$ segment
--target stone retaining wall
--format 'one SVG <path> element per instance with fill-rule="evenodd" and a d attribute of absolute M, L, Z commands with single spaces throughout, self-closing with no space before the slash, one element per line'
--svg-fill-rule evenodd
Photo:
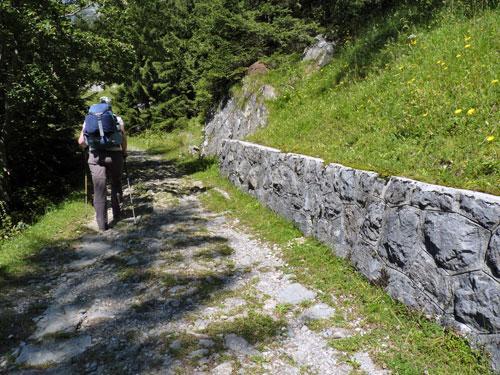
<path fill-rule="evenodd" d="M 218 151 L 221 171 L 239 188 L 251 194 L 276 212 L 293 221 L 305 235 L 313 236 L 331 247 L 338 256 L 349 259 L 356 268 L 371 281 L 382 285 L 391 296 L 410 306 L 438 319 L 441 323 L 459 330 L 476 343 L 483 344 L 492 355 L 494 368 L 500 369 L 500 198 L 491 195 L 427 184 L 400 177 L 382 178 L 376 173 L 353 169 L 337 164 L 324 165 L 323 160 L 302 155 L 283 153 L 278 150 L 238 140 L 224 140 Z"/>

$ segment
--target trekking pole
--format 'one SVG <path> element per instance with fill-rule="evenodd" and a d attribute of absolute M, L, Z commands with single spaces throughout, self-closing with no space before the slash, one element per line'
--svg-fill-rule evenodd
<path fill-rule="evenodd" d="M 129 192 L 130 200 L 132 209 L 133 217 L 134 224 L 138 224 L 137 223 L 134 206 L 132 194 L 130 180 L 127 167 L 126 158 L 124 160 L 124 169 L 127 181 L 128 188 Z"/>
<path fill-rule="evenodd" d="M 84 177 L 84 181 L 85 189 L 84 187 L 85 193 L 84 202 L 87 206 L 88 202 L 88 176 L 86 166 L 86 149 L 82 150 L 83 165 Z"/>

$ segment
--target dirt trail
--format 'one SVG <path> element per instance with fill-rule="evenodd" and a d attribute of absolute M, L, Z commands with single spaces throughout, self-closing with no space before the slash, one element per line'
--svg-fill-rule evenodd
<path fill-rule="evenodd" d="M 36 326 L 30 338 L 13 352 L 0 366 L 0 371 L 18 374 L 226 374 L 266 373 L 271 374 L 347 374 L 355 370 L 373 374 L 382 374 L 387 372 L 376 367 L 366 352 L 350 356 L 332 349 L 327 341 L 359 334 L 354 325 L 348 329 L 332 326 L 335 307 L 321 303 L 321 294 L 296 282 L 293 275 L 285 272 L 286 265 L 277 249 L 253 239 L 221 215 L 215 215 L 203 209 L 198 200 L 204 189 L 201 184 L 179 175 L 171 164 L 140 152 L 133 152 L 129 159 L 129 166 L 134 178 L 134 190 L 140 222 L 135 226 L 129 217 L 105 234 L 86 234 L 72 249 L 73 255 L 50 285 L 48 307 L 34 319 Z M 311 323 L 323 328 L 310 329 Z"/>

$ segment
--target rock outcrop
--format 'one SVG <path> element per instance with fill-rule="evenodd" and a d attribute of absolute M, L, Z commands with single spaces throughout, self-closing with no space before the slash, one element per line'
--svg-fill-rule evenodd
<path fill-rule="evenodd" d="M 268 111 L 264 103 L 265 99 L 274 99 L 276 95 L 274 88 L 268 85 L 263 85 L 260 89 L 254 92 L 244 85 L 242 94 L 238 98 L 232 97 L 225 103 L 221 105 L 219 109 L 210 121 L 206 125 L 204 131 L 204 141 L 202 147 L 202 155 L 216 155 L 224 139 L 241 139 L 254 132 L 267 124 Z"/>
<path fill-rule="evenodd" d="M 329 63 L 333 59 L 334 51 L 335 44 L 326 40 L 322 35 L 315 36 L 315 43 L 311 46 L 305 49 L 303 56 L 303 61 L 312 61 L 319 68 L 321 68 Z"/>

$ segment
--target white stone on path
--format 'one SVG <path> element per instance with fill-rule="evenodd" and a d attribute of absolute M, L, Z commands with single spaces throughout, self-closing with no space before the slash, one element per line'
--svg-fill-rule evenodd
<path fill-rule="evenodd" d="M 68 306 L 51 306 L 46 310 L 37 324 L 37 329 L 33 336 L 34 339 L 39 339 L 47 335 L 59 333 L 70 333 L 75 332 L 79 324 L 83 321 L 85 310 L 83 310 L 81 306 L 66 305 Z"/>
<path fill-rule="evenodd" d="M 232 375 L 233 373 L 233 366 L 231 362 L 225 362 L 215 367 L 211 372 L 211 374 L 216 375 Z"/>
<path fill-rule="evenodd" d="M 83 336 L 67 340 L 38 346 L 36 345 L 27 345 L 22 348 L 19 356 L 16 360 L 16 363 L 20 365 L 33 366 L 45 366 L 53 364 L 58 364 L 68 360 L 75 356 L 85 352 L 88 347 L 91 346 L 91 336 Z"/>
<path fill-rule="evenodd" d="M 224 337 L 224 343 L 225 347 L 234 352 L 238 354 L 245 355 L 245 356 L 256 355 L 260 353 L 250 345 L 244 338 L 240 337 L 235 334 L 229 334 Z"/>
<path fill-rule="evenodd" d="M 294 283 L 278 291 L 276 298 L 278 303 L 287 304 L 298 304 L 302 302 L 314 299 L 316 297 L 316 293 L 306 288 L 298 283 Z"/>
<path fill-rule="evenodd" d="M 303 319 L 308 320 L 314 320 L 327 319 L 331 317 L 336 312 L 333 308 L 326 304 L 322 303 L 313 306 L 305 310 L 303 314 L 302 315 Z"/>

